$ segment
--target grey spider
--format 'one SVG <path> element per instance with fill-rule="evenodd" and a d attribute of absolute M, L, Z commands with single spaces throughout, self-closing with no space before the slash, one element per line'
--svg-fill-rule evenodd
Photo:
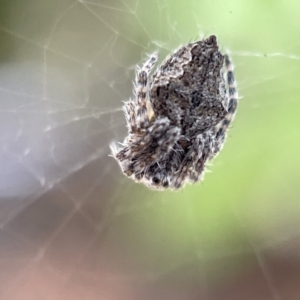
<path fill-rule="evenodd" d="M 238 97 L 233 71 L 233 65 L 227 55 L 222 55 L 219 51 L 216 37 L 213 35 L 205 39 L 191 43 L 178 49 L 168 58 L 163 63 L 149 79 L 149 75 L 157 60 L 157 53 L 152 54 L 142 67 L 137 69 L 135 88 L 135 99 L 125 102 L 123 108 L 126 118 L 128 134 L 123 143 L 121 148 L 112 147 L 112 154 L 118 162 L 124 174 L 138 182 L 142 182 L 149 187 L 160 189 L 179 189 L 187 182 L 197 182 L 201 180 L 205 171 L 206 164 L 220 151 L 225 141 L 226 133 L 233 118 L 237 107 Z"/>

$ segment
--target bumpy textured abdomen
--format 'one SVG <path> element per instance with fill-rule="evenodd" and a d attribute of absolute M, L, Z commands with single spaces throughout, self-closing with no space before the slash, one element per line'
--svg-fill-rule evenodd
<path fill-rule="evenodd" d="M 197 133 L 201 133 L 215 126 L 226 114 L 226 100 L 225 87 L 222 70 L 225 57 L 218 51 L 218 47 L 215 36 L 211 36 L 209 39 L 189 44 L 179 49 L 168 59 L 167 59 L 153 76 L 150 85 L 150 100 L 156 119 L 161 116 L 165 116 L 169 118 L 173 124 L 182 128 L 184 134 L 191 136 Z"/>

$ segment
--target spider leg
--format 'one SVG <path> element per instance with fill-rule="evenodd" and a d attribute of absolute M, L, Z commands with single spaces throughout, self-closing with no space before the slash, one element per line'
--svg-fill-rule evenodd
<path fill-rule="evenodd" d="M 125 102 L 123 106 L 123 111 L 125 115 L 127 126 L 129 134 L 135 132 L 138 130 L 136 118 L 136 106 L 134 102 L 130 100 L 130 101 Z"/>
<path fill-rule="evenodd" d="M 147 128 L 144 134 L 140 136 L 140 138 L 133 140 L 128 140 L 128 144 L 120 151 L 116 155 L 116 157 L 119 161 L 123 172 L 128 176 L 134 175 L 137 180 L 139 180 L 141 172 L 147 167 L 159 161 L 171 150 L 173 146 L 178 140 L 180 138 L 181 132 L 179 128 L 170 124 L 170 120 L 165 117 L 164 118 L 160 118 L 154 121 L 154 123 Z"/>
<path fill-rule="evenodd" d="M 138 131 L 141 129 L 146 129 L 149 125 L 149 115 L 147 107 L 148 80 L 149 73 L 150 73 L 156 62 L 158 57 L 157 53 L 153 53 L 149 58 L 142 66 L 140 69 L 138 66 L 137 70 L 135 82 L 135 94 L 136 98 L 135 101 L 130 100 L 124 104 L 123 109 L 125 113 L 127 124 L 128 129 L 130 133 Z"/>
<path fill-rule="evenodd" d="M 206 164 L 215 150 L 215 139 L 213 135 L 209 132 L 208 132 L 204 134 L 203 135 L 201 143 L 201 144 L 198 150 L 199 154 L 198 155 L 198 159 L 196 159 L 194 163 L 192 168 L 190 168 L 188 176 L 189 181 L 194 183 L 199 181 L 203 179 Z"/>
<path fill-rule="evenodd" d="M 196 137 L 192 143 L 192 145 L 187 153 L 185 154 L 181 164 L 181 168 L 177 171 L 172 182 L 172 187 L 176 189 L 181 188 L 187 180 L 194 182 L 200 181 L 205 169 L 205 165 L 214 148 L 213 143 L 211 136 L 207 133 L 204 134 L 201 134 Z"/>
<path fill-rule="evenodd" d="M 229 126 L 233 119 L 235 114 L 238 102 L 238 95 L 236 86 L 236 82 L 234 78 L 234 67 L 228 55 L 225 55 L 225 64 L 227 76 L 227 81 L 229 97 L 227 114 L 226 115 L 222 122 L 216 126 L 214 130 L 214 134 L 216 139 L 216 145 L 214 153 L 214 155 L 218 153 L 221 150 L 224 143 L 226 137 L 226 133 L 229 127 Z"/>

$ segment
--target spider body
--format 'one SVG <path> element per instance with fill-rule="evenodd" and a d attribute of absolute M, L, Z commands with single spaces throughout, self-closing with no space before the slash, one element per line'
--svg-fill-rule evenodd
<path fill-rule="evenodd" d="M 201 180 L 205 171 L 205 166 L 222 148 L 229 125 L 233 118 L 236 109 L 238 97 L 233 72 L 233 66 L 227 55 L 223 56 L 219 51 L 215 35 L 206 39 L 188 44 L 174 52 L 157 70 L 148 81 L 149 74 L 157 60 L 157 54 L 153 54 L 137 72 L 136 81 L 136 99 L 125 102 L 123 107 L 127 121 L 128 135 L 125 139 L 121 149 L 113 148 L 113 155 L 119 163 L 124 174 L 153 188 L 163 189 L 168 188 L 179 189 L 187 182 L 196 182 Z M 224 79 L 224 71 L 226 74 L 227 80 Z"/>

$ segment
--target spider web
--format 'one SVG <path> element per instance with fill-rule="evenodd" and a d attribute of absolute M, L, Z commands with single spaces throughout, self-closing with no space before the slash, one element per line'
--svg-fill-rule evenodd
<path fill-rule="evenodd" d="M 299 81 L 300 77 L 299 8 L 297 1 L 271 3 L 260 1 L 230 1 L 116 0 L 76 0 L 28 1 L 3 0 L 0 5 L 0 125 L 0 226 L 0 299 L 106 299 L 199 299 L 203 300 L 232 299 L 299 299 L 300 248 L 299 161 Z M 203 183 L 187 187 L 179 192 L 155 192 L 133 182 L 121 175 L 118 165 L 108 154 L 110 141 L 122 141 L 126 133 L 126 125 L 121 109 L 122 102 L 132 96 L 135 67 L 152 51 L 159 50 L 161 60 L 179 45 L 216 33 L 224 52 L 229 52 L 235 65 L 239 91 L 242 97 L 234 124 L 224 149 L 212 166 Z"/>

